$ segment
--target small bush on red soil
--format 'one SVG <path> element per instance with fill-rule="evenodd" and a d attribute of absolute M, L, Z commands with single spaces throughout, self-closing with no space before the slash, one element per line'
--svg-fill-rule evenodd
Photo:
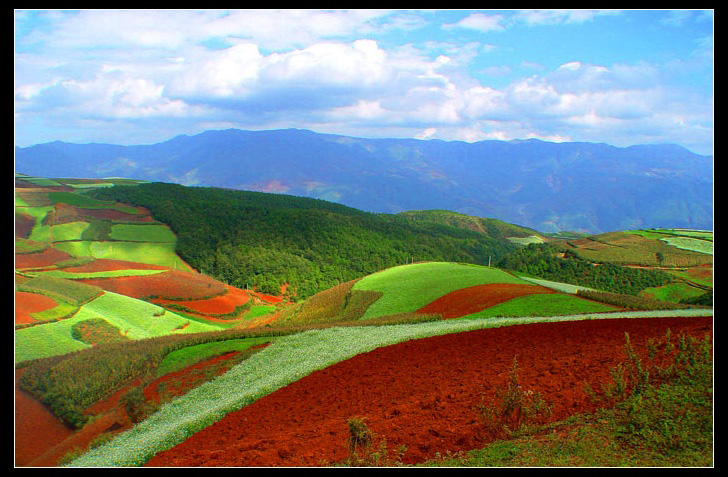
<path fill-rule="evenodd" d="M 385 438 L 379 439 L 375 432 L 370 430 L 365 421 L 365 418 L 353 417 L 347 421 L 349 430 L 348 447 L 350 456 L 340 464 L 352 467 L 376 467 L 380 466 L 389 467 L 402 464 L 402 456 L 406 450 L 406 446 L 402 446 L 394 453 L 390 452 Z M 379 441 L 376 446 L 375 441 Z"/>
<path fill-rule="evenodd" d="M 487 401 L 484 396 L 476 407 L 480 416 L 482 428 L 487 437 L 494 438 L 510 438 L 516 432 L 524 428 L 530 428 L 535 425 L 544 424 L 551 415 L 551 410 L 542 397 L 540 393 L 522 389 L 519 381 L 517 360 L 515 356 L 507 385 L 503 388 L 497 390 L 494 397 Z"/>

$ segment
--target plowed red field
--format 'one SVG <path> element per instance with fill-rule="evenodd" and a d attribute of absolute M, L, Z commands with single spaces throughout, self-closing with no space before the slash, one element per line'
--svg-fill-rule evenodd
<path fill-rule="evenodd" d="M 135 298 L 141 298 L 151 296 L 155 296 L 174 299 L 178 298 L 190 300 L 203 299 L 213 296 L 222 294 L 226 292 L 225 284 L 200 273 L 169 270 L 158 274 L 142 276 L 131 276 L 107 278 L 98 278 L 78 280 L 80 282 L 98 286 L 105 290 L 129 296 Z"/>
<path fill-rule="evenodd" d="M 236 307 L 247 303 L 250 299 L 250 295 L 244 290 L 227 285 L 227 292 L 223 295 L 204 300 L 176 301 L 172 300 L 158 299 L 154 302 L 158 304 L 176 304 L 181 305 L 204 314 L 225 314 L 234 312 Z"/>
<path fill-rule="evenodd" d="M 26 269 L 51 266 L 58 262 L 71 259 L 72 257 L 68 254 L 51 247 L 40 252 L 27 254 L 15 254 L 15 269 Z"/>
<path fill-rule="evenodd" d="M 347 457 L 348 419 L 355 416 L 365 418 L 371 430 L 386 441 L 389 450 L 405 445 L 402 463 L 411 464 L 442 454 L 481 447 L 487 442 L 481 431 L 476 405 L 484 398 L 489 399 L 507 383 L 515 356 L 518 361 L 521 389 L 540 393 L 553 410 L 552 420 L 561 420 L 572 414 L 594 410 L 594 405 L 583 390 L 586 382 L 595 390 L 601 389 L 600 383 L 611 383 L 610 370 L 624 360 L 625 332 L 629 333 L 633 347 L 640 353 L 649 338 L 662 339 L 669 328 L 675 337 L 682 332 L 701 338 L 707 333 L 712 336 L 712 317 L 699 318 L 615 319 L 521 325 L 459 333 L 410 341 L 374 350 L 316 372 L 251 404 L 192 436 L 176 447 L 160 453 L 148 462 L 147 466 L 315 466 L 339 461 Z"/>
<path fill-rule="evenodd" d="M 510 300 L 517 297 L 532 294 L 557 293 L 552 289 L 538 285 L 522 284 L 494 283 L 467 287 L 452 292 L 445 295 L 416 311 L 418 313 L 439 313 L 445 319 L 461 317 Z"/>
<path fill-rule="evenodd" d="M 55 307 L 59 304 L 54 299 L 40 294 L 16 291 L 15 294 L 15 324 L 31 323 L 35 321 L 29 314 L 47 310 Z"/>

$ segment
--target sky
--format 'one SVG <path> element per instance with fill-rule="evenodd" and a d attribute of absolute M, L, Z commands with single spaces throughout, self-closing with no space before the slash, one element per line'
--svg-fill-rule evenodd
<path fill-rule="evenodd" d="M 639 144 L 674 143 L 700 154 L 713 154 L 713 10 L 203 10 L 14 10 L 14 99 L 15 145 L 21 147 L 58 140 L 78 143 L 151 144 L 212 129 L 235 128 L 253 130 L 296 128 L 372 139 L 385 137 L 473 141 L 535 138 L 552 142 L 575 141 L 606 143 L 622 147 Z"/>

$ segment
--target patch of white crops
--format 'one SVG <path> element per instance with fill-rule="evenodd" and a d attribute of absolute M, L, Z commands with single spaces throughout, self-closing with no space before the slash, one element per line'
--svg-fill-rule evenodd
<path fill-rule="evenodd" d="M 162 406 L 152 416 L 106 443 L 80 456 L 68 465 L 84 467 L 141 466 L 159 452 L 173 447 L 197 432 L 222 419 L 226 414 L 235 411 L 272 392 L 304 377 L 312 372 L 376 348 L 408 340 L 470 330 L 536 322 L 613 318 L 626 318 L 712 315 L 712 310 L 660 310 L 662 311 L 605 313 L 551 317 L 499 318 L 451 320 L 412 324 L 359 327 L 347 327 L 316 330 L 276 338 L 270 345 L 234 367 L 219 377 Z"/>

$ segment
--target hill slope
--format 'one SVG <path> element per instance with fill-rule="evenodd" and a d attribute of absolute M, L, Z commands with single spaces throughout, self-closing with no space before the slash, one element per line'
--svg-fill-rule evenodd
<path fill-rule="evenodd" d="M 263 293 L 278 293 L 282 284 L 290 284 L 289 292 L 301 299 L 342 282 L 351 280 L 385 268 L 415 260 L 456 261 L 484 264 L 500 258 L 517 247 L 501 235 L 497 237 L 433 221 L 414 222 L 405 216 L 369 213 L 327 201 L 278 194 L 199 187 L 187 187 L 175 184 L 149 183 L 131 187 L 106 188 L 95 191 L 95 198 L 123 202 L 147 208 L 156 219 L 170 226 L 178 238 L 177 251 L 185 261 L 203 273 L 232 285 L 247 289 L 254 285 Z"/>
<path fill-rule="evenodd" d="M 112 175 L 184 184 L 285 193 L 334 201 L 367 211 L 392 213 L 420 209 L 445 209 L 476 216 L 492 217 L 544 231 L 581 230 L 593 233 L 640 227 L 681 227 L 713 229 L 713 169 L 711 156 L 700 156 L 674 145 L 636 146 L 624 148 L 588 143 L 550 143 L 536 140 L 463 142 L 455 141 L 400 139 L 366 139 L 316 133 L 304 130 L 245 131 L 231 130 L 209 131 L 193 136 L 179 136 L 159 144 L 131 146 L 53 142 L 15 150 L 17 170 L 23 173 L 62 177 L 103 177 Z"/>

